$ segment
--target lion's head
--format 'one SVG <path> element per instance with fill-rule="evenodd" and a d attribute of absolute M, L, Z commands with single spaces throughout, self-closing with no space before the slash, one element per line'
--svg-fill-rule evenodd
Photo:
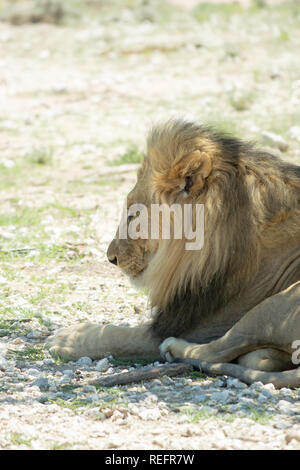
<path fill-rule="evenodd" d="M 107 254 L 110 261 L 118 266 L 133 279 L 139 281 L 148 291 L 152 305 L 156 307 L 157 313 L 152 326 L 156 333 L 163 336 L 167 331 L 169 335 L 181 334 L 195 325 L 200 316 L 215 313 L 233 297 L 239 294 L 256 274 L 262 259 L 261 251 L 266 240 L 272 245 L 268 227 L 273 219 L 284 212 L 285 207 L 293 207 L 293 193 L 286 190 L 285 183 L 288 170 L 281 161 L 266 153 L 255 150 L 253 146 L 196 124 L 176 119 L 153 128 L 149 134 L 146 156 L 138 172 L 137 183 L 127 198 L 128 215 L 125 223 L 128 228 L 137 214 L 129 212 L 134 204 L 141 204 L 147 208 L 148 227 L 152 226 L 150 205 L 157 204 L 178 205 L 182 207 L 187 204 L 192 205 L 194 211 L 197 204 L 204 204 L 204 243 L 200 250 L 187 250 L 185 236 L 174 238 L 174 220 L 171 216 L 171 239 L 163 239 L 161 221 L 158 238 L 151 237 L 150 228 L 145 238 L 132 239 L 128 237 L 120 239 L 120 225 L 115 239 L 110 244 Z"/>

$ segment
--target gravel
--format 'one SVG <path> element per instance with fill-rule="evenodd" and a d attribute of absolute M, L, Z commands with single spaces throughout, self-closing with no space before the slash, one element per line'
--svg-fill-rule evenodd
<path fill-rule="evenodd" d="M 273 385 L 257 382 L 249 386 L 236 379 L 224 376 L 216 378 L 163 377 L 139 384 L 105 389 L 89 383 L 112 372 L 117 373 L 130 369 L 124 365 L 116 366 L 111 357 L 96 361 L 86 357 L 80 358 L 77 362 L 57 363 L 50 357 L 36 361 L 18 361 L 2 355 L 0 362 L 0 417 L 3 428 L 0 438 L 0 448 L 26 448 L 43 449 L 64 446 L 67 438 L 71 448 L 146 448 L 160 449 L 231 448 L 300 449 L 300 405 L 298 392 L 287 388 L 276 390 Z M 162 425 L 170 431 L 161 438 L 155 437 Z M 15 433 L 28 444 L 11 444 Z M 77 442 L 79 429 L 83 444 Z M 126 444 L 128 433 L 131 437 L 131 445 Z M 112 439 L 111 425 L 115 431 Z M 215 438 L 219 432 L 220 439 Z"/>
<path fill-rule="evenodd" d="M 242 15 L 242 27 L 236 14 L 221 24 L 216 14 L 208 21 L 187 20 L 155 22 L 155 7 L 152 11 L 144 13 L 144 19 L 134 23 L 135 11 L 126 13 L 122 21 L 102 22 L 99 18 L 79 26 L 28 25 L 16 27 L 1 22 L 0 47 L 1 143 L 0 168 L 3 175 L 2 206 L 4 216 L 11 220 L 25 217 L 28 211 L 42 219 L 41 225 L 32 224 L 26 218 L 21 227 L 12 224 L 0 227 L 1 249 L 11 252 L 28 241 L 28 248 L 38 247 L 44 242 L 51 247 L 68 246 L 68 250 L 43 261 L 35 260 L 39 249 L 4 258 L 0 271 L 1 298 L 0 353 L 0 449 L 300 449 L 300 391 L 287 388 L 279 391 L 272 386 L 256 383 L 250 386 L 227 376 L 214 378 L 192 373 L 190 377 L 165 377 L 142 383 L 104 389 L 91 383 L 96 379 L 140 365 L 132 364 L 122 365 L 111 357 L 95 361 L 87 357 L 65 363 L 53 359 L 45 352 L 35 355 L 46 337 L 59 326 L 66 326 L 82 321 L 136 324 L 149 319 L 146 299 L 130 287 L 128 280 L 105 260 L 107 247 L 115 232 L 119 218 L 116 202 L 134 186 L 136 166 L 110 167 L 108 162 L 126 153 L 130 142 L 143 149 L 146 131 L 154 121 L 193 112 L 199 122 L 212 121 L 249 140 L 263 140 L 271 150 L 294 162 L 299 163 L 300 127 L 296 117 L 299 106 L 299 75 L 295 61 L 299 48 L 299 29 L 291 23 L 288 38 L 276 37 L 286 19 L 256 20 L 250 11 Z M 53 162 L 29 166 L 28 157 L 43 148 L 53 150 Z M 70 209 L 63 217 L 60 209 Z M 260 13 L 268 16 L 267 6 Z M 72 260 L 78 250 L 81 256 Z M 69 217 L 74 209 L 78 215 Z"/>

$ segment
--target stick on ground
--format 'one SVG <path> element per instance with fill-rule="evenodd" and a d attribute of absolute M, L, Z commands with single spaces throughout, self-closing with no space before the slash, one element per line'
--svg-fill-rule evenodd
<path fill-rule="evenodd" d="M 166 375 L 170 376 L 174 376 L 179 375 L 183 373 L 189 372 L 193 370 L 193 366 L 189 364 L 177 363 L 167 363 L 157 366 L 148 366 L 136 369 L 132 371 L 114 374 L 89 382 L 91 384 L 105 386 L 123 385 L 137 382 L 149 380 Z"/>

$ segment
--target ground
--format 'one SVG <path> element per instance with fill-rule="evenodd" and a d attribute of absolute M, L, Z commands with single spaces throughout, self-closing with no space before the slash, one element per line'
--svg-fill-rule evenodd
<path fill-rule="evenodd" d="M 84 2 L 68 0 L 60 18 L 43 15 L 33 24 L 30 2 L 0 2 L 0 195 L 0 393 L 0 449 L 300 449 L 300 417 L 299 390 L 279 390 L 257 383 L 250 387 L 226 377 L 212 378 L 195 373 L 184 377 L 156 379 L 150 382 L 106 389 L 89 383 L 104 374 L 144 365 L 139 363 L 125 363 L 111 356 L 100 362 L 84 359 L 75 364 L 52 359 L 43 347 L 44 341 L 56 328 L 84 321 L 136 324 L 148 318 L 147 298 L 131 286 L 127 278 L 106 261 L 106 248 L 116 229 L 124 197 L 134 183 L 136 168 L 143 155 L 147 130 L 153 122 L 173 116 L 190 116 L 259 144 L 290 161 L 300 163 L 300 74 L 298 63 L 300 40 L 300 4 L 295 1 L 270 1 L 216 2 L 176 1 L 169 3 L 154 1 L 124 0 Z"/>

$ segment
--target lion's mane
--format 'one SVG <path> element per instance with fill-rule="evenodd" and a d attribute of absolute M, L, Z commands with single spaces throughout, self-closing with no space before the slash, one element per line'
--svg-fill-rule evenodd
<path fill-rule="evenodd" d="M 215 131 L 214 129 L 181 120 L 172 120 L 165 124 L 154 127 L 149 134 L 146 164 L 151 166 L 151 184 L 153 201 L 160 203 L 186 202 L 181 198 L 182 190 L 179 184 L 180 179 L 190 175 L 200 175 L 201 182 L 192 202 L 204 204 L 205 212 L 204 218 L 205 234 L 203 249 L 196 251 L 185 250 L 186 240 L 161 240 L 159 246 L 144 275 L 144 283 L 148 289 L 152 305 L 156 307 L 156 313 L 151 327 L 158 336 L 180 335 L 198 325 L 201 317 L 214 315 L 231 300 L 240 295 L 255 278 L 263 261 L 267 250 L 278 249 L 285 241 L 284 231 L 295 233 L 299 243 L 300 213 L 299 209 L 300 189 L 300 177 L 299 168 L 263 151 L 258 150 L 254 145 Z M 211 165 L 207 171 L 208 160 Z"/>

